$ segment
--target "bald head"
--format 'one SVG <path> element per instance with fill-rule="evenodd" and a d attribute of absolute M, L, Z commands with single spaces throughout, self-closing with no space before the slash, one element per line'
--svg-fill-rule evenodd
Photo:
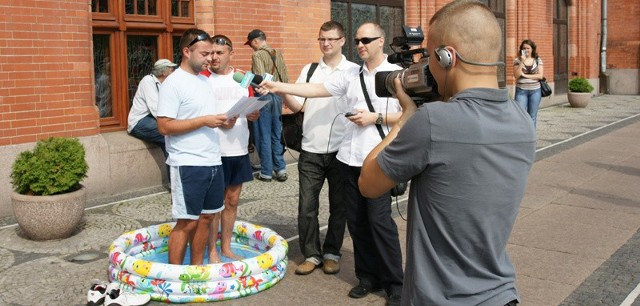
<path fill-rule="evenodd" d="M 376 36 L 385 37 L 385 32 L 383 28 L 378 24 L 373 22 L 364 22 L 358 29 L 366 30 L 370 33 L 374 33 Z"/>
<path fill-rule="evenodd" d="M 488 7 L 479 1 L 471 0 L 460 0 L 451 2 L 435 13 L 430 21 L 429 34 L 433 41 L 443 45 L 448 45 L 453 47 L 461 53 L 466 59 L 481 62 L 492 62 L 498 60 L 502 49 L 502 35 L 500 26 L 493 13 Z M 428 46 L 432 49 L 440 46 Z"/>

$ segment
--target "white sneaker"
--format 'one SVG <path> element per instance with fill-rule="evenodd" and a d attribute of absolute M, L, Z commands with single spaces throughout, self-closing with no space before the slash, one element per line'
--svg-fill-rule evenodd
<path fill-rule="evenodd" d="M 105 306 L 137 306 L 147 304 L 150 300 L 150 295 L 147 293 L 142 293 L 140 294 L 136 293 L 126 292 L 120 289 L 118 283 L 110 283 L 107 287 L 104 303 Z"/>
<path fill-rule="evenodd" d="M 87 294 L 87 306 L 96 306 L 103 305 L 106 296 L 107 284 L 103 282 L 95 280 Z"/>

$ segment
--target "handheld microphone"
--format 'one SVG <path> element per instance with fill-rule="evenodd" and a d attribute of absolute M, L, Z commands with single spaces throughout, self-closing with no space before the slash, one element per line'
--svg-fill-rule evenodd
<path fill-rule="evenodd" d="M 253 87 L 259 87 L 259 84 L 263 82 L 265 80 L 272 80 L 273 76 L 269 74 L 265 74 L 265 76 L 256 75 L 250 72 L 242 73 L 244 72 L 234 72 L 233 79 L 237 82 L 243 87 L 247 89 L 250 84 Z"/>

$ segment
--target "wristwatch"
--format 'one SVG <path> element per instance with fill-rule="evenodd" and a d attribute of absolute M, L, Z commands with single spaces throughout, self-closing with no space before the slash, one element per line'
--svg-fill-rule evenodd
<path fill-rule="evenodd" d="M 377 124 L 381 125 L 383 122 L 383 117 L 381 113 L 378 113 L 378 116 L 376 120 L 375 124 Z"/>

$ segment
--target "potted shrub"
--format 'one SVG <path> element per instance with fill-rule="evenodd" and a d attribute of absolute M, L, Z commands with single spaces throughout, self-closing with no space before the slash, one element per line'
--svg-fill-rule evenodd
<path fill-rule="evenodd" d="M 86 177 L 88 166 L 85 160 L 85 151 L 83 146 L 77 138 L 52 137 L 48 139 L 38 141 L 34 149 L 21 152 L 17 157 L 12 167 L 10 176 L 14 191 L 11 196 L 14 215 L 20 227 L 26 236 L 34 240 L 43 240 L 67 238 L 72 234 L 82 219 L 86 201 L 86 188 L 79 183 Z"/>
<path fill-rule="evenodd" d="M 589 83 L 587 79 L 581 77 L 577 77 L 570 80 L 568 84 L 568 90 L 569 88 L 568 97 L 569 104 L 573 107 L 582 108 L 586 107 L 591 99 L 591 92 L 593 91 L 594 87 Z"/>

